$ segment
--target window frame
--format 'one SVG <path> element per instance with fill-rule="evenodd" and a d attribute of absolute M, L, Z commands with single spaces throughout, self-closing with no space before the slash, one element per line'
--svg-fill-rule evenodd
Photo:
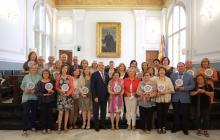
<path fill-rule="evenodd" d="M 186 48 L 187 30 L 187 18 L 185 5 L 181 2 L 180 3 L 174 4 L 170 13 L 168 16 L 168 23 L 167 27 L 168 31 L 167 36 L 168 40 L 168 57 L 170 57 L 171 56 L 170 61 L 171 59 L 171 64 L 172 66 L 176 66 L 176 63 L 174 63 L 174 59 L 178 59 L 178 63 L 179 62 L 181 61 L 181 57 L 184 56 L 185 58 L 183 59 L 186 59 L 186 54 L 182 54 L 183 49 L 181 45 L 182 44 L 181 37 L 182 37 L 181 35 L 185 30 L 185 47 L 183 48 Z M 175 32 L 174 29 L 174 19 L 173 21 L 174 14 L 174 10 L 177 6 L 179 9 L 178 15 L 179 21 L 178 28 Z M 178 54 L 175 55 L 176 52 L 174 50 L 175 45 L 174 44 L 174 40 L 175 36 L 178 36 Z M 181 14 L 181 8 L 183 9 L 185 17 L 185 26 L 183 27 L 181 27 L 181 16 L 184 16 L 182 15 Z M 170 27 L 172 28 L 171 33 L 170 32 Z M 172 47 L 171 50 L 169 46 L 173 46 Z M 170 44 L 170 43 L 173 44 L 171 45 Z M 178 55 L 177 57 L 175 56 Z M 171 20 L 172 18 L 172 22 Z M 171 21 L 172 23 L 170 23 Z M 171 26 L 169 25 L 171 24 Z M 169 41 L 171 40 L 171 42 Z M 170 53 L 171 51 L 171 54 Z"/>

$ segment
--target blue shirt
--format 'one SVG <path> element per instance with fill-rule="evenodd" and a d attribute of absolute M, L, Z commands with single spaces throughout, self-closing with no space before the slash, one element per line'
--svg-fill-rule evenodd
<path fill-rule="evenodd" d="M 171 74 L 171 77 L 170 77 L 173 84 L 175 87 L 175 82 L 177 79 L 181 79 L 183 80 L 183 84 L 184 90 L 182 91 L 175 91 L 175 92 L 172 96 L 172 102 L 188 103 L 190 103 L 190 91 L 194 89 L 195 87 L 195 85 L 192 75 L 191 75 L 186 72 L 182 73 L 184 74 L 175 73 Z"/>
<path fill-rule="evenodd" d="M 20 88 L 24 90 L 29 82 L 32 82 L 36 85 L 38 82 L 39 81 L 41 80 L 41 76 L 37 74 L 33 76 L 34 75 L 29 74 L 27 75 L 25 75 L 22 81 Z M 37 100 L 37 98 L 36 94 L 27 93 L 23 92 L 22 99 L 22 103 L 24 103 L 30 100 Z"/>

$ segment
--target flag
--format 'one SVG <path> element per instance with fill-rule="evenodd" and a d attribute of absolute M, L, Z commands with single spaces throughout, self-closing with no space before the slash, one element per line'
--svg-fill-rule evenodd
<path fill-rule="evenodd" d="M 161 35 L 160 47 L 159 52 L 158 59 L 161 60 L 162 58 L 167 56 L 167 49 L 166 44 L 166 40 L 164 35 Z"/>

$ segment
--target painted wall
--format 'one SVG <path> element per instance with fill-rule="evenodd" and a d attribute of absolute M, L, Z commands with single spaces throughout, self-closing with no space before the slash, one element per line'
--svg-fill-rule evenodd
<path fill-rule="evenodd" d="M 26 0 L 9 0 L 2 2 L 1 1 L 0 10 L 0 34 L 1 38 L 0 39 L 1 44 L 0 47 L 0 61 L 13 62 L 22 62 L 25 60 L 26 54 Z"/>
<path fill-rule="evenodd" d="M 62 11 L 58 11 L 57 14 L 56 50 L 57 54 L 56 55 L 58 59 L 58 51 L 61 49 L 72 50 L 74 55 L 78 56 L 79 60 L 86 59 L 92 62 L 93 60 L 102 61 L 106 64 L 108 64 L 109 60 L 114 60 L 117 66 L 120 62 L 124 62 L 127 66 L 132 59 L 136 59 L 140 65 L 146 58 L 146 50 L 158 50 L 159 48 L 161 29 L 161 11 L 132 10 L 103 10 L 98 9 L 90 10 L 78 9 L 80 10 Z M 96 22 L 121 22 L 121 58 L 96 58 Z M 81 46 L 81 51 L 77 51 L 77 46 Z M 153 31 L 154 35 L 150 35 Z"/>
<path fill-rule="evenodd" d="M 192 55 L 192 59 L 195 63 L 199 63 L 203 57 L 207 57 L 214 63 L 219 63 L 220 61 L 220 41 L 219 37 L 220 33 L 220 2 L 219 0 L 195 0 L 191 2 L 192 6 Z M 207 16 L 203 16 L 208 12 L 205 10 L 209 8 L 207 7 L 210 3 L 213 6 L 215 13 L 212 17 Z M 207 1 L 208 3 L 209 4 L 204 3 Z"/>

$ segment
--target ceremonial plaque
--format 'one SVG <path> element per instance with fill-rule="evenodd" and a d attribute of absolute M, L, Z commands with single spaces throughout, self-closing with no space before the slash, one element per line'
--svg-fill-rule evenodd
<path fill-rule="evenodd" d="M 70 89 L 69 88 L 68 84 L 64 84 L 61 86 L 61 90 L 65 92 L 66 92 Z"/>
<path fill-rule="evenodd" d="M 31 68 L 35 63 L 35 61 L 29 61 L 28 63 L 28 67 Z"/>
<path fill-rule="evenodd" d="M 159 84 L 157 88 L 159 92 L 161 92 L 165 91 L 165 85 L 163 84 Z"/>
<path fill-rule="evenodd" d="M 45 88 L 48 92 L 49 91 L 53 89 L 53 84 L 52 83 L 49 83 L 45 84 Z"/>
<path fill-rule="evenodd" d="M 147 94 L 146 93 L 150 96 L 151 92 L 152 94 L 153 87 L 152 86 L 147 84 L 148 85 L 145 85 L 143 89 L 145 93 L 143 94 Z"/>
<path fill-rule="evenodd" d="M 179 87 L 183 86 L 183 80 L 182 79 L 178 79 L 175 81 L 175 85 L 178 87 Z"/>
<path fill-rule="evenodd" d="M 204 71 L 206 72 L 204 72 L 207 77 L 211 77 L 213 74 L 213 70 L 210 68 L 209 68 Z"/>
<path fill-rule="evenodd" d="M 121 90 L 121 86 L 117 84 L 114 86 L 114 93 L 119 93 Z"/>
<path fill-rule="evenodd" d="M 35 84 L 32 82 L 28 82 L 26 88 L 29 90 L 33 90 L 35 88 Z"/>
<path fill-rule="evenodd" d="M 193 76 L 194 76 L 194 71 L 192 70 L 187 70 L 187 74 L 188 73 Z"/>
<path fill-rule="evenodd" d="M 82 88 L 82 93 L 84 94 L 88 94 L 89 93 L 89 89 L 85 86 L 83 87 Z"/>

